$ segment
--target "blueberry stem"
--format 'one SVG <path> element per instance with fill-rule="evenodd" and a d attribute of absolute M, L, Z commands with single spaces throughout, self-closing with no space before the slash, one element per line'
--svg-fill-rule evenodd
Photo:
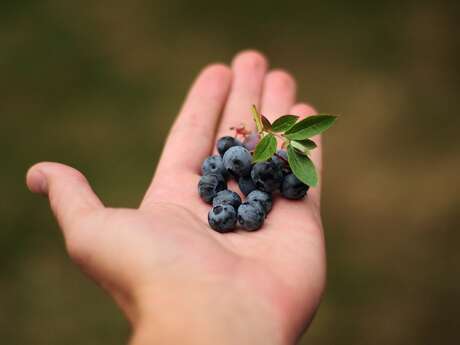
<path fill-rule="evenodd" d="M 234 138 L 239 138 L 237 137 L 241 135 L 241 136 L 244 140 L 251 132 L 247 130 L 245 124 L 241 122 L 240 126 L 234 127 L 236 126 L 233 126 L 228 129 L 236 131 L 235 132 Z"/>
<path fill-rule="evenodd" d="M 286 139 L 284 137 L 284 136 L 273 132 L 269 132 L 272 134 L 282 140 Z"/>

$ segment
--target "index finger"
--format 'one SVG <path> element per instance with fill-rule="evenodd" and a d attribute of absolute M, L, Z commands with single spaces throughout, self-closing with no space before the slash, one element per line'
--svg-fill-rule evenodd
<path fill-rule="evenodd" d="M 224 107 L 230 87 L 232 75 L 231 70 L 227 66 L 219 64 L 215 64 L 207 67 L 200 73 L 190 90 L 176 120 L 169 134 L 160 160 L 155 175 L 155 180 L 164 177 L 168 178 L 171 171 L 188 171 L 198 173 L 203 159 L 212 152 L 214 136 L 221 112 Z"/>

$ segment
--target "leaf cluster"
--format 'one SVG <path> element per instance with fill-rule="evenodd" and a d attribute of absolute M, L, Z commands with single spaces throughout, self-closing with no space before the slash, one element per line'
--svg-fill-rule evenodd
<path fill-rule="evenodd" d="M 309 156 L 311 150 L 315 149 L 318 145 L 310 138 L 323 132 L 332 126 L 337 118 L 336 116 L 323 114 L 317 115 L 313 115 L 299 121 L 299 117 L 295 115 L 285 115 L 281 116 L 272 123 L 264 116 L 258 112 L 257 108 L 253 105 L 252 110 L 253 118 L 258 132 L 261 139 L 257 145 L 253 157 L 253 162 L 259 162 L 266 161 L 276 153 L 278 139 L 282 140 L 282 147 L 287 149 L 289 165 L 294 175 L 301 181 L 310 186 L 316 186 L 318 181 L 316 170 L 312 161 Z"/>

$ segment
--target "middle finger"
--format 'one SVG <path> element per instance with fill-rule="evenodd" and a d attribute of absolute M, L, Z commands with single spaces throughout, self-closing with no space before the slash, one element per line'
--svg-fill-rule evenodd
<path fill-rule="evenodd" d="M 232 63 L 232 68 L 234 77 L 232 82 L 231 91 L 224 111 L 221 120 L 217 134 L 217 139 L 225 135 L 231 135 L 230 127 L 238 126 L 244 124 L 247 129 L 253 130 L 254 126 L 251 115 L 251 106 L 254 104 L 259 107 L 261 99 L 264 80 L 268 64 L 266 58 L 261 54 L 255 51 L 245 51 L 237 54 Z"/>

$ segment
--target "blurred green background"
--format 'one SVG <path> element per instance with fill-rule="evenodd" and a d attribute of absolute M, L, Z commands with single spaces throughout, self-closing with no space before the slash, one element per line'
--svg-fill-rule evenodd
<path fill-rule="evenodd" d="M 25 170 L 36 161 L 49 160 L 64 162 L 82 170 L 107 205 L 136 207 L 152 175 L 167 132 L 193 78 L 204 65 L 217 61 L 227 62 L 240 49 L 257 48 L 269 56 L 272 66 L 286 68 L 299 79 L 299 99 L 309 101 L 323 112 L 338 113 L 343 117 L 325 138 L 324 215 L 329 259 L 328 286 L 324 301 L 302 344 L 450 344 L 458 342 L 460 295 L 459 217 L 460 119 L 458 112 L 460 58 L 457 3 L 453 1 L 304 1 L 296 3 L 285 1 L 246 2 L 186 1 L 123 1 L 1 0 L 0 5 L 0 152 L 1 156 L 0 247 L 0 338 L 2 344 L 125 344 L 129 334 L 128 326 L 112 302 L 71 264 L 64 251 L 63 242 L 45 201 L 27 192 L 24 183 Z"/>

